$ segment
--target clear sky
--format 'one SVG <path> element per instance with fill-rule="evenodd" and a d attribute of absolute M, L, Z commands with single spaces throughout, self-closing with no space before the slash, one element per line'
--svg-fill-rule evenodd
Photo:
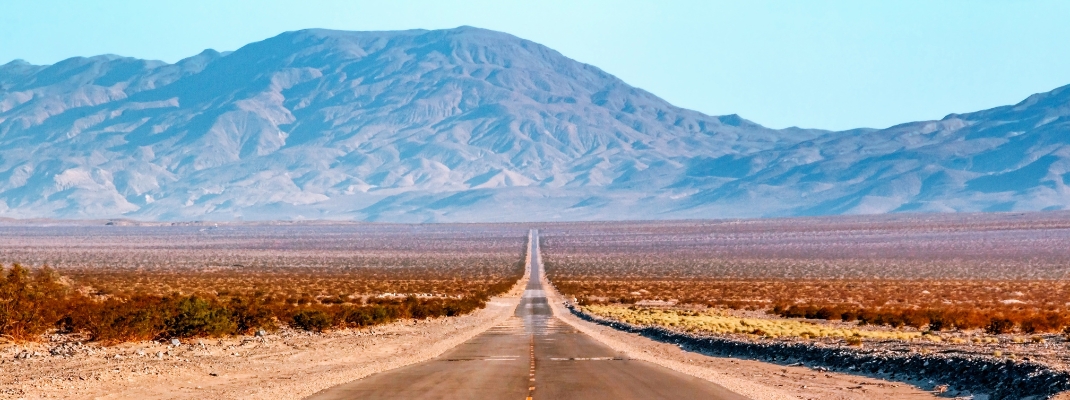
<path fill-rule="evenodd" d="M 172 62 L 210 48 L 228 51 L 285 31 L 316 27 L 349 30 L 437 29 L 468 25 L 507 32 L 549 46 L 574 59 L 591 64 L 681 106 L 714 115 L 735 113 L 772 128 L 795 126 L 832 129 L 879 127 L 1015 103 L 1031 94 L 1070 84 L 1070 1 L 964 1 L 731 1 L 542 1 L 518 2 L 502 0 L 430 1 L 286 1 L 274 0 L 236 1 L 0 0 L 0 64 L 18 58 L 42 65 L 73 56 L 88 56 L 109 53 Z"/>

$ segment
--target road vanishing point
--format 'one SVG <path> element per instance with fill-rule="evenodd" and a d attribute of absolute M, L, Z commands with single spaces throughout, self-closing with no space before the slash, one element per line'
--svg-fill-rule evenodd
<path fill-rule="evenodd" d="M 530 279 L 513 317 L 431 360 L 376 374 L 351 382 L 329 388 L 310 396 L 310 400 L 373 399 L 528 399 L 714 399 L 733 400 L 746 398 L 718 385 L 640 360 L 631 359 L 568 325 L 553 314 L 542 284 L 542 264 L 539 251 L 538 231 L 532 229 L 529 244 Z"/>

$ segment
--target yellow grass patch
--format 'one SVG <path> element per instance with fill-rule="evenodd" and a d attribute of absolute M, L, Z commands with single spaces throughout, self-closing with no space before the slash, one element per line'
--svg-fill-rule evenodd
<path fill-rule="evenodd" d="M 910 340 L 921 337 L 921 332 L 886 331 L 838 328 L 804 321 L 781 319 L 742 318 L 727 315 L 716 310 L 704 310 L 700 311 L 631 307 L 616 305 L 591 305 L 583 307 L 586 311 L 604 317 L 636 325 L 656 325 L 689 332 L 713 334 L 747 334 L 768 337 L 790 337 L 803 339 L 832 338 L 856 338 L 880 340 Z"/>

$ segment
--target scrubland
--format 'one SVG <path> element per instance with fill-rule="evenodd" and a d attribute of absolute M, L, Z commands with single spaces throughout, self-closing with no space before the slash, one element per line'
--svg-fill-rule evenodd
<path fill-rule="evenodd" d="M 6 260 L 0 275 L 0 338 L 10 341 L 36 341 L 53 332 L 105 343 L 171 338 L 228 336 L 287 326 L 312 331 L 371 326 L 403 319 L 461 315 L 482 307 L 490 297 L 510 289 L 524 273 L 525 230 L 502 226 L 423 226 L 359 224 L 255 224 L 164 226 L 100 226 L 74 224 L 43 226 L 0 226 L 0 260 Z"/>
<path fill-rule="evenodd" d="M 548 277 L 558 289 L 592 313 L 634 323 L 663 325 L 679 330 L 744 337 L 823 341 L 835 338 L 846 344 L 860 345 L 864 342 L 904 342 L 907 347 L 956 346 L 975 352 L 1033 357 L 1061 365 L 1066 362 L 1052 346 L 1066 341 L 1070 317 L 1070 214 L 1066 213 L 966 215 L 908 215 L 730 221 L 696 221 L 555 225 L 542 228 L 543 256 Z"/>

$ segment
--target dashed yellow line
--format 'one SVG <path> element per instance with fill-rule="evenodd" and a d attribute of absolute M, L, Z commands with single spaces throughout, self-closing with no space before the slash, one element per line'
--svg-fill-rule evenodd
<path fill-rule="evenodd" d="M 529 341 L 529 355 L 530 359 L 529 380 L 530 383 L 528 397 L 527 395 L 526 400 L 532 400 L 535 388 L 535 366 L 534 341 L 534 337 L 535 336 L 531 335 Z"/>

